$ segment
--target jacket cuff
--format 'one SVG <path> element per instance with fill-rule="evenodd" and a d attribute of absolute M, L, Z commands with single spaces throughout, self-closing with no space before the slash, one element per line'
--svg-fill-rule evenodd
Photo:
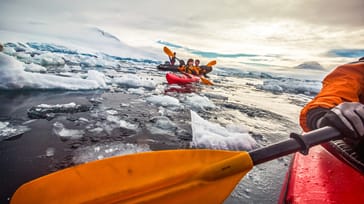
<path fill-rule="evenodd" d="M 306 119 L 306 123 L 309 129 L 313 130 L 318 128 L 318 125 L 317 125 L 319 121 L 326 113 L 330 111 L 330 109 L 322 108 L 323 107 L 319 107 L 312 109 L 308 111 Z"/>

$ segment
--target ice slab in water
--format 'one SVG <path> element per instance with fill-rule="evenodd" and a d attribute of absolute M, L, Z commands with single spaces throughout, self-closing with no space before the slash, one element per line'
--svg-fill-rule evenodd
<path fill-rule="evenodd" d="M 207 121 L 202 118 L 196 113 L 193 111 L 191 111 L 191 118 L 192 130 L 193 138 L 191 144 L 192 147 L 213 149 L 236 150 L 249 150 L 254 148 L 257 144 L 256 142 L 242 126 L 243 125 L 230 125 L 226 127 L 222 127 L 221 125 Z"/>

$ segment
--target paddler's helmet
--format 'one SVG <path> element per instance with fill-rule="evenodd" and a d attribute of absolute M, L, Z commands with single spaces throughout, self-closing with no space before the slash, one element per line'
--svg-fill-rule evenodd
<path fill-rule="evenodd" d="M 189 60 L 188 58 L 187 64 L 194 61 L 194 60 L 190 58 Z"/>

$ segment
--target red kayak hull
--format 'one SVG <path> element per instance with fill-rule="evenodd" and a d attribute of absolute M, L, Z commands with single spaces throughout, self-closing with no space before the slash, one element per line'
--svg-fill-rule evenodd
<path fill-rule="evenodd" d="M 196 76 L 188 74 L 183 75 L 179 75 L 171 73 L 167 73 L 166 76 L 167 82 L 170 84 L 187 84 L 197 82 L 199 82 L 200 78 Z"/>
<path fill-rule="evenodd" d="M 317 146 L 310 149 L 310 153 L 306 156 L 296 153 L 293 158 L 290 170 L 287 174 L 286 179 L 281 192 L 279 203 L 300 203 L 298 204 L 307 203 L 364 203 L 364 175 L 347 164 L 334 156 L 321 146 Z"/>

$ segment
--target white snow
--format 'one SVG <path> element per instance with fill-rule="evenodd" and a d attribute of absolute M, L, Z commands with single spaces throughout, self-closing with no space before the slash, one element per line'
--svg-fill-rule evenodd
<path fill-rule="evenodd" d="M 221 125 L 207 121 L 201 118 L 198 114 L 191 110 L 191 120 L 192 132 L 193 136 L 191 144 L 192 147 L 201 148 L 215 149 L 234 150 L 250 150 L 254 148 L 257 144 L 256 142 L 243 127 L 243 125 L 230 125 L 226 127 L 222 127 Z"/>
<path fill-rule="evenodd" d="M 58 136 L 61 138 L 66 139 L 79 139 L 83 137 L 84 133 L 84 131 L 82 130 L 73 129 L 69 129 L 65 128 L 63 124 L 59 122 L 55 122 L 53 125 L 53 132 Z"/>
<path fill-rule="evenodd" d="M 72 109 L 70 108 L 74 108 L 76 107 L 76 103 L 72 102 L 71 102 L 67 104 L 57 104 L 53 105 L 45 104 L 40 104 L 35 107 L 42 108 L 50 109 L 57 108 L 64 108 L 68 109 L 68 108 Z"/>
<path fill-rule="evenodd" d="M 178 99 L 170 96 L 164 95 L 155 95 L 151 96 L 146 99 L 147 101 L 156 105 L 165 106 L 163 107 L 179 106 L 181 105 Z"/>
<path fill-rule="evenodd" d="M 103 74 L 97 71 L 89 70 L 87 79 L 73 78 L 57 76 L 49 74 L 32 73 L 24 71 L 25 67 L 25 64 L 16 60 L 15 58 L 8 56 L 0 52 L 0 89 L 57 89 L 76 90 L 99 89 L 107 88 L 104 76 Z"/>
<path fill-rule="evenodd" d="M 73 160 L 75 164 L 79 164 L 101 159 L 116 156 L 122 155 L 133 154 L 138 152 L 142 152 L 151 151 L 148 145 L 130 144 L 125 144 L 121 142 L 112 142 L 114 143 L 103 144 L 99 144 L 82 148 L 80 148 L 75 151 L 75 155 L 73 158 Z"/>

